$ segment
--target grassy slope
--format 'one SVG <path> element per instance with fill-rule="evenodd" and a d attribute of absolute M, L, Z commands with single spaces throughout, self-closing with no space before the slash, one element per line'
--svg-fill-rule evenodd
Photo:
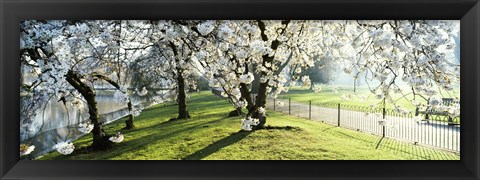
<path fill-rule="evenodd" d="M 375 95 L 370 92 L 367 88 L 357 88 L 356 94 L 361 95 L 367 98 L 364 102 L 357 97 L 350 100 L 344 100 L 341 98 L 342 94 L 346 94 L 350 93 L 353 94 L 353 87 L 335 87 L 338 89 L 338 93 L 334 93 L 333 88 L 334 86 L 329 86 L 327 87 L 323 87 L 321 92 L 316 93 L 305 87 L 293 87 L 286 93 L 280 95 L 279 98 L 286 99 L 291 98 L 292 101 L 307 103 L 311 99 L 313 104 L 318 103 L 338 103 L 351 105 L 364 106 L 368 106 L 372 104 L 380 105 L 381 100 L 375 98 Z M 415 111 L 415 106 L 411 104 L 410 100 L 413 99 L 413 95 L 406 95 L 407 99 L 403 98 L 401 94 L 394 94 L 393 97 L 397 104 L 400 105 L 410 111 Z M 393 109 L 393 103 L 386 102 L 386 109 Z M 421 103 L 426 103 L 426 101 L 421 98 L 416 99 Z M 446 92 L 442 92 L 447 97 L 451 97 Z M 458 94 L 451 94 L 451 96 L 459 96 L 459 92 Z"/>
<path fill-rule="evenodd" d="M 168 121 L 169 118 L 174 117 L 177 110 L 177 106 L 170 106 L 158 105 L 143 111 L 141 115 L 136 118 L 136 129 L 130 130 L 122 130 L 124 119 L 105 126 L 106 132 L 111 134 L 121 131 L 125 136 L 125 140 L 117 145 L 112 150 L 92 153 L 82 153 L 76 150 L 72 155 L 63 156 L 56 152 L 50 153 L 39 159 L 45 160 L 56 159 L 79 159 L 83 160 L 100 159 L 140 160 L 175 159 L 318 159 L 327 160 L 350 159 L 459 159 L 458 155 L 451 153 L 412 145 L 389 139 L 381 139 L 380 137 L 359 132 L 344 129 L 304 119 L 287 116 L 274 112 L 269 112 L 267 123 L 271 128 L 251 132 L 239 131 L 240 117 L 226 118 L 226 114 L 233 109 L 225 101 L 213 96 L 208 92 L 193 94 L 188 107 L 193 118 L 186 120 Z M 86 136 L 74 142 L 77 149 L 89 145 L 91 141 L 91 136 Z"/>

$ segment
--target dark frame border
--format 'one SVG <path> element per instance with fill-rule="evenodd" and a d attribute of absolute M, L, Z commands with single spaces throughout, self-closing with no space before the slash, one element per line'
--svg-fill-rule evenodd
<path fill-rule="evenodd" d="M 374 0 L 363 0 L 359 1 L 349 0 L 280 0 L 162 0 L 158 1 L 150 0 L 118 0 L 114 1 L 102 0 L 36 0 L 0 0 L 0 21 L 1 25 L 0 36 L 0 133 L 0 179 L 91 179 L 95 178 L 130 179 L 164 178 L 189 179 L 210 179 L 214 178 L 231 179 L 259 178 L 266 179 L 309 179 L 313 178 L 348 179 L 479 179 L 480 175 L 479 117 L 480 89 L 479 73 L 480 47 L 480 0 L 392 0 L 388 1 Z M 461 161 L 455 161 L 19 161 L 18 155 L 19 137 L 19 78 L 20 74 L 18 56 L 19 22 L 26 19 L 461 19 L 461 72 L 462 120 L 461 133 Z"/>

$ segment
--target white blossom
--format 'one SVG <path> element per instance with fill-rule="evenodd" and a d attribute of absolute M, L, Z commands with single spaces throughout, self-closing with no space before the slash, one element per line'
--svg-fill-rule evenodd
<path fill-rule="evenodd" d="M 29 154 L 34 151 L 35 147 L 34 145 L 29 146 L 25 144 L 20 144 L 20 156 L 24 156 Z"/>
<path fill-rule="evenodd" d="M 215 21 L 204 21 L 206 22 L 197 25 L 197 28 L 200 33 L 200 34 L 204 36 L 210 34 L 208 33 L 212 32 L 215 27 L 215 25 L 214 27 Z"/>
<path fill-rule="evenodd" d="M 455 117 L 460 115 L 460 104 L 458 103 L 454 103 L 454 104 L 449 106 L 447 112 L 450 117 Z"/>
<path fill-rule="evenodd" d="M 320 86 L 316 87 L 314 87 L 314 92 L 317 93 L 318 93 L 322 91 L 322 87 Z"/>
<path fill-rule="evenodd" d="M 78 130 L 83 133 L 85 134 L 91 132 L 93 130 L 94 126 L 94 125 L 88 122 L 84 123 L 81 123 L 77 126 L 79 126 Z"/>
<path fill-rule="evenodd" d="M 222 85 L 219 80 L 218 80 L 214 78 L 209 81 L 209 86 L 213 88 L 223 87 L 222 86 Z"/>
<path fill-rule="evenodd" d="M 242 83 L 249 84 L 254 80 L 254 76 L 253 74 L 249 72 L 249 73 L 241 75 L 240 78 L 240 82 Z"/>
<path fill-rule="evenodd" d="M 242 122 L 241 129 L 246 131 L 250 131 L 252 130 L 252 126 L 255 126 L 259 124 L 259 119 L 248 117 L 244 119 L 242 119 Z"/>
<path fill-rule="evenodd" d="M 247 101 L 243 100 L 239 100 L 235 102 L 235 107 L 239 108 L 243 108 L 247 106 L 248 102 L 247 104 Z"/>
<path fill-rule="evenodd" d="M 228 97 L 228 94 L 223 91 L 221 92 L 221 96 L 225 98 Z"/>
<path fill-rule="evenodd" d="M 310 76 L 303 76 L 301 79 L 303 86 L 310 86 L 311 85 L 311 81 L 309 77 Z"/>
<path fill-rule="evenodd" d="M 259 107 L 258 110 L 259 113 L 264 114 L 266 112 L 265 108 L 261 107 Z"/>
<path fill-rule="evenodd" d="M 115 143 L 119 143 L 123 141 L 124 139 L 124 135 L 119 132 L 115 135 L 110 137 L 109 140 L 110 141 Z"/>
<path fill-rule="evenodd" d="M 348 74 L 352 73 L 352 69 L 348 67 L 345 67 L 344 70 L 344 72 Z"/>
<path fill-rule="evenodd" d="M 136 89 L 137 94 L 140 96 L 144 96 L 148 93 L 148 89 L 147 91 L 146 87 L 143 87 L 141 91 L 138 91 L 138 89 Z"/>
<path fill-rule="evenodd" d="M 64 155 L 66 155 L 70 154 L 74 151 L 75 147 L 73 144 L 74 143 L 68 142 L 59 142 L 61 143 L 57 143 L 54 147 L 58 152 Z"/>
<path fill-rule="evenodd" d="M 277 101 L 277 105 L 282 106 L 284 106 L 284 102 L 282 101 Z"/>
<path fill-rule="evenodd" d="M 232 89 L 230 93 L 231 93 L 232 96 L 236 99 L 240 99 L 241 97 L 241 92 L 239 88 L 236 88 Z"/>

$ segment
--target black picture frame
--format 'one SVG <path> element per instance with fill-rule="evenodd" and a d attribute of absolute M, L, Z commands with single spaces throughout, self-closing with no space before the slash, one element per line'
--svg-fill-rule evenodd
<path fill-rule="evenodd" d="M 0 21 L 1 25 L 0 38 L 1 44 L 0 83 L 0 179 L 182 179 L 479 179 L 480 175 L 479 111 L 480 95 L 479 67 L 480 55 L 480 0 L 392 0 L 388 1 L 374 0 L 211 0 L 162 0 L 158 1 L 148 0 L 36 0 L 0 0 Z M 461 95 L 462 99 L 461 154 L 461 160 L 457 161 L 39 161 L 19 160 L 19 89 L 20 85 L 19 50 L 19 21 L 30 19 L 203 19 L 457 19 L 461 20 Z"/>

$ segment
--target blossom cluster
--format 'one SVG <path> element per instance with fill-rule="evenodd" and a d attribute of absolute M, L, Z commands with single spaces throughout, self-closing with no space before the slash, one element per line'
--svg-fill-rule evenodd
<path fill-rule="evenodd" d="M 73 144 L 74 143 L 68 142 L 59 142 L 61 143 L 57 143 L 54 147 L 57 151 L 58 152 L 64 155 L 66 155 L 70 154 L 74 151 L 75 147 Z"/>
<path fill-rule="evenodd" d="M 205 22 L 198 24 L 197 27 L 198 31 L 204 36 L 207 35 L 214 30 L 215 26 L 215 21 L 205 21 Z"/>
<path fill-rule="evenodd" d="M 94 126 L 94 125 L 88 122 L 84 123 L 81 123 L 77 126 L 79 126 L 78 130 L 83 133 L 85 134 L 91 132 L 93 130 Z"/>
<path fill-rule="evenodd" d="M 119 143 L 123 141 L 124 139 L 124 135 L 119 132 L 115 135 L 110 137 L 109 140 L 110 141 L 115 143 Z"/>
<path fill-rule="evenodd" d="M 241 120 L 242 123 L 241 128 L 243 130 L 248 131 L 252 131 L 252 126 L 255 126 L 259 124 L 259 119 L 248 117 L 246 118 Z"/>
<path fill-rule="evenodd" d="M 414 95 L 421 95 L 427 98 L 437 95 L 436 87 L 449 91 L 453 90 L 454 85 L 459 82 L 459 64 L 453 60 L 453 56 L 455 25 L 450 21 L 394 21 L 383 20 L 379 21 L 345 21 L 344 25 L 337 24 L 333 25 L 344 29 L 345 34 L 339 33 L 340 38 L 347 38 L 349 43 L 339 49 L 345 52 L 357 52 L 355 53 L 346 53 L 332 54 L 337 58 L 342 58 L 345 64 L 344 72 L 351 74 L 358 78 L 360 73 L 365 75 L 364 81 L 376 81 L 379 85 L 371 89 L 377 98 L 391 100 L 391 93 L 401 93 L 401 89 L 396 86 L 399 82 L 396 80 L 400 79 L 410 86 Z"/>
<path fill-rule="evenodd" d="M 30 145 L 24 144 L 20 144 L 20 156 L 24 156 L 29 154 L 34 151 L 35 147 L 34 145 L 28 146 Z"/>
<path fill-rule="evenodd" d="M 243 108 L 247 106 L 248 104 L 248 102 L 244 100 L 239 100 L 241 99 L 237 100 L 235 101 L 237 102 L 234 102 L 235 107 L 239 108 Z"/>
<path fill-rule="evenodd" d="M 264 107 L 259 107 L 258 110 L 259 113 L 264 114 L 266 113 L 266 111 Z"/>
<path fill-rule="evenodd" d="M 140 96 L 145 96 L 148 92 L 149 91 L 145 88 L 147 87 L 143 87 L 141 91 L 140 91 L 137 89 L 135 89 L 136 93 Z"/>
<path fill-rule="evenodd" d="M 315 86 L 313 89 L 315 93 L 318 93 L 322 91 L 322 87 L 320 86 Z"/>
<path fill-rule="evenodd" d="M 253 74 L 249 72 L 249 73 L 241 75 L 239 79 L 240 83 L 250 84 L 254 79 L 254 75 Z"/>
<path fill-rule="evenodd" d="M 304 86 L 310 86 L 311 85 L 311 81 L 309 77 L 310 76 L 303 76 L 301 79 L 303 87 Z"/>

